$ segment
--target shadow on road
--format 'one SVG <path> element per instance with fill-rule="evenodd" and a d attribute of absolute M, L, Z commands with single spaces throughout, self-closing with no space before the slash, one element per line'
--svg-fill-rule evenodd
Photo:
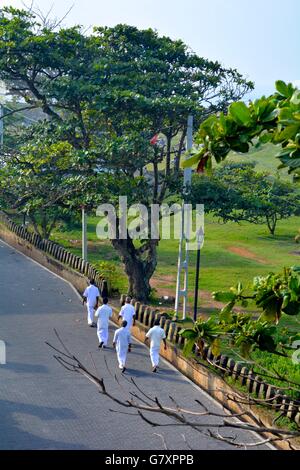
<path fill-rule="evenodd" d="M 44 374 L 48 373 L 48 367 L 38 364 L 30 364 L 15 362 L 7 362 L 5 366 L 5 368 L 17 373 L 39 374 Z"/>
<path fill-rule="evenodd" d="M 22 429 L 22 426 L 26 420 L 25 426 L 31 428 L 30 423 L 36 423 L 37 418 L 41 420 L 45 429 L 45 434 L 51 433 L 51 429 L 47 429 L 50 421 L 76 419 L 75 413 L 71 410 L 67 408 L 43 407 L 35 405 L 20 403 L 4 400 L 0 400 L 0 435 L 5 434 L 5 444 L 0 438 L 0 449 L 18 450 L 39 449 L 75 449 L 85 450 L 87 447 L 77 444 L 48 439 Z M 17 415 L 21 415 L 19 419 Z M 54 423 L 50 426 L 53 427 Z"/>

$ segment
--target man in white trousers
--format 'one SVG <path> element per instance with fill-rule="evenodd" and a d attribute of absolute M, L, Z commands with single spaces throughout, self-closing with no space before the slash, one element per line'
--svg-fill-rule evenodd
<path fill-rule="evenodd" d="M 95 312 L 95 317 L 98 318 L 97 323 L 97 334 L 99 341 L 99 348 L 104 348 L 107 346 L 109 334 L 109 319 L 111 318 L 112 314 L 112 309 L 108 304 L 108 300 L 105 296 L 105 298 L 103 298 L 103 305 L 97 309 L 96 314 Z"/>
<path fill-rule="evenodd" d="M 122 318 L 122 320 L 127 322 L 127 328 L 129 332 L 130 335 L 131 331 L 131 327 L 135 324 L 135 309 L 131 303 L 131 299 L 130 297 L 126 297 L 125 304 L 121 309 L 119 313 L 119 319 Z M 128 352 L 132 351 L 131 350 L 131 335 L 128 348 Z"/>
<path fill-rule="evenodd" d="M 124 320 L 122 324 L 121 328 L 117 329 L 115 332 L 113 340 L 113 345 L 116 349 L 119 366 L 119 367 L 122 371 L 122 373 L 124 373 L 126 369 L 126 361 L 129 343 L 131 339 L 130 340 L 130 335 L 129 331 L 127 327 L 127 322 Z"/>
<path fill-rule="evenodd" d="M 98 304 L 100 295 L 99 289 L 95 286 L 95 282 L 93 278 L 89 282 L 90 285 L 86 288 L 83 294 L 83 303 L 85 303 L 86 301 L 87 307 L 87 321 L 89 326 L 92 327 L 96 326 L 94 322 L 94 313 L 97 308 L 98 308 Z"/>
<path fill-rule="evenodd" d="M 167 347 L 166 340 L 166 335 L 164 330 L 159 326 L 161 320 L 157 319 L 154 323 L 154 326 L 150 329 L 146 335 L 145 341 L 146 343 L 149 338 L 150 342 L 150 357 L 152 365 L 152 372 L 156 372 L 159 364 L 159 356 L 161 343 L 163 340 L 164 346 L 165 351 Z"/>

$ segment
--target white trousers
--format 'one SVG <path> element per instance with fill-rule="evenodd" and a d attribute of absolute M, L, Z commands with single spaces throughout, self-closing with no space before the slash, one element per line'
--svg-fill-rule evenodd
<path fill-rule="evenodd" d="M 124 369 L 122 368 L 125 367 L 127 355 L 128 350 L 128 346 L 124 347 L 119 347 L 117 344 L 116 349 L 119 366 L 120 369 Z"/>
<path fill-rule="evenodd" d="M 129 344 L 131 344 L 131 330 L 132 324 L 129 328 L 127 325 L 126 329 L 128 330 L 129 334 Z"/>
<path fill-rule="evenodd" d="M 97 333 L 99 341 L 100 344 L 101 342 L 105 345 L 103 346 L 107 346 L 109 336 L 109 332 L 108 328 L 99 328 L 98 326 L 97 331 Z"/>
<path fill-rule="evenodd" d="M 150 351 L 150 357 L 152 365 L 152 367 L 157 367 L 159 364 L 159 359 L 160 347 L 156 348 L 158 347 L 152 348 L 151 346 Z"/>
<path fill-rule="evenodd" d="M 94 320 L 94 315 L 95 307 L 94 307 L 87 305 L 87 321 L 89 325 L 93 324 Z"/>

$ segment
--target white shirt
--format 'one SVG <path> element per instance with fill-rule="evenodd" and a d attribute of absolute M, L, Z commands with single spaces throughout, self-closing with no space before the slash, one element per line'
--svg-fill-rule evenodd
<path fill-rule="evenodd" d="M 95 313 L 95 317 L 98 317 L 98 328 L 100 329 L 104 329 L 108 328 L 109 324 L 109 319 L 112 315 L 112 308 L 106 304 L 104 304 L 100 307 L 99 307 Z"/>
<path fill-rule="evenodd" d="M 123 320 L 126 320 L 127 322 L 127 327 L 125 327 L 130 329 L 133 323 L 133 316 L 135 316 L 135 311 L 134 307 L 130 304 L 126 303 L 121 309 L 119 315 L 122 316 Z"/>
<path fill-rule="evenodd" d="M 114 343 L 116 343 L 116 347 L 120 350 L 121 349 L 127 350 L 131 340 L 130 335 L 130 334 L 127 328 L 121 327 L 122 328 L 116 330 L 114 335 L 113 342 Z"/>
<path fill-rule="evenodd" d="M 100 297 L 99 289 L 94 285 L 89 285 L 85 290 L 83 294 L 83 296 L 87 298 L 87 306 L 92 307 L 94 307 L 95 306 L 97 301 L 97 297 Z"/>
<path fill-rule="evenodd" d="M 156 325 L 150 329 L 146 335 L 146 337 L 150 339 L 150 347 L 153 348 L 160 348 L 160 344 L 162 340 L 166 338 L 166 335 L 164 330 L 158 325 Z"/>

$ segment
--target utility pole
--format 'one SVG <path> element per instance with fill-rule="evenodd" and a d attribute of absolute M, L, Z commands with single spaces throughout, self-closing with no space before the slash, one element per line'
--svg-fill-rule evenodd
<path fill-rule="evenodd" d="M 3 149 L 4 131 L 4 125 L 3 121 L 4 115 L 4 108 L 2 104 L 0 102 L 0 147 L 1 151 Z"/>
<path fill-rule="evenodd" d="M 188 243 L 190 236 L 190 228 L 189 224 L 190 220 L 189 214 L 187 214 L 187 219 L 185 223 L 185 205 L 187 202 L 186 195 L 184 198 L 181 215 L 181 230 L 179 246 L 176 290 L 175 311 L 175 319 L 178 319 L 179 307 L 180 298 L 183 298 L 183 306 L 182 319 L 186 318 L 187 305 L 188 301 L 188 274 L 189 256 Z M 193 115 L 188 116 L 186 145 L 187 151 L 193 148 Z M 184 168 L 184 193 L 186 193 L 191 183 L 192 175 L 192 168 Z M 183 286 L 182 285 L 182 274 L 184 275 Z"/>
<path fill-rule="evenodd" d="M 200 264 L 201 247 L 202 248 L 204 240 L 204 232 L 202 227 L 201 227 L 197 234 L 197 252 L 196 269 L 195 284 L 194 305 L 194 313 L 193 318 L 195 323 L 197 320 L 198 304 L 199 284 Z"/>
<path fill-rule="evenodd" d="M 85 209 L 85 206 L 82 206 L 82 259 L 86 261 L 87 261 L 87 217 Z"/>

